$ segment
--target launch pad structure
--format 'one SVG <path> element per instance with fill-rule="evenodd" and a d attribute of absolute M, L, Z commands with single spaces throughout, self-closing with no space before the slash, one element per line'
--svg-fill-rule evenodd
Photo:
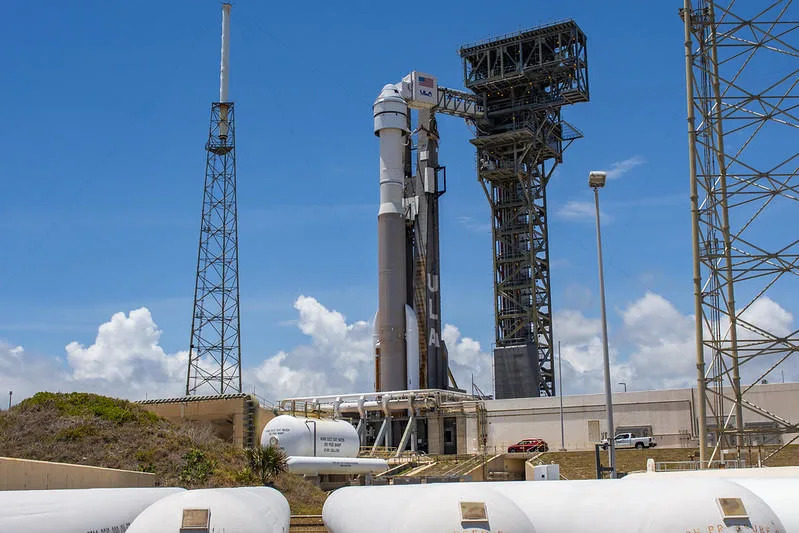
<path fill-rule="evenodd" d="M 379 310 L 376 318 L 375 391 L 458 388 L 448 368 L 447 349 L 441 337 L 441 316 L 438 199 L 446 190 L 446 169 L 439 164 L 436 113 L 462 117 L 474 127 L 478 178 L 491 207 L 495 326 L 494 375 L 496 399 L 555 395 L 553 341 L 546 197 L 546 186 L 566 148 L 583 134 L 561 117 L 561 107 L 589 100 L 586 37 L 574 21 L 568 20 L 460 48 L 465 84 L 472 94 L 441 87 L 434 76 L 414 71 L 397 84 L 386 85 L 374 105 L 375 132 L 380 138 L 380 208 L 378 219 Z M 417 109 L 415 127 L 411 115 Z"/>
<path fill-rule="evenodd" d="M 555 395 L 550 268 L 546 186 L 567 147 L 583 135 L 560 116 L 562 106 L 589 101 L 586 37 L 574 21 L 566 21 L 461 48 L 460 53 L 464 63 L 465 86 L 476 94 L 486 114 L 474 123 L 477 135 L 471 142 L 477 149 L 478 177 L 491 208 L 493 252 L 495 325 L 494 373 L 497 399 Z"/>

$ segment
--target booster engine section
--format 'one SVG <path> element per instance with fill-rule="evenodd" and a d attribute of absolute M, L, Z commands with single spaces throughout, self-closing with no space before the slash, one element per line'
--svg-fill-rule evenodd
<path fill-rule="evenodd" d="M 406 384 L 406 342 L 405 338 L 406 266 L 405 222 L 403 206 L 405 141 L 408 134 L 408 106 L 396 85 L 388 84 L 383 89 L 373 105 L 374 121 L 374 131 L 380 141 L 380 204 L 378 216 L 378 299 L 376 361 L 376 391 L 404 390 Z"/>

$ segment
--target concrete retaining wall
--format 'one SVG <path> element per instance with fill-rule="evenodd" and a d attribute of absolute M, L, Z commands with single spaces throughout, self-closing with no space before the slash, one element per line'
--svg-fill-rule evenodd
<path fill-rule="evenodd" d="M 150 473 L 104 468 L 91 466 L 41 461 L 12 458 L 0 457 L 0 490 L 68 489 L 151 487 L 155 486 L 155 475 Z"/>

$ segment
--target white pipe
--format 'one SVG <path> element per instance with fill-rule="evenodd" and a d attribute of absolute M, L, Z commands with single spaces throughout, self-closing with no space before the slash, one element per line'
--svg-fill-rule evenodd
<path fill-rule="evenodd" d="M 406 304 L 405 309 L 406 337 L 406 358 L 407 380 L 407 386 L 408 390 L 418 389 L 419 385 L 419 367 L 420 363 L 419 342 L 419 334 L 417 316 L 413 308 Z"/>
<path fill-rule="evenodd" d="M 382 472 L 388 469 L 388 464 L 384 459 L 364 458 L 345 458 L 323 457 L 292 456 L 287 458 L 287 464 L 289 472 L 307 475 L 334 474 L 373 474 Z"/>
<path fill-rule="evenodd" d="M 224 3 L 222 6 L 222 26 L 221 49 L 220 82 L 220 91 L 219 102 L 228 102 L 229 55 L 230 16 L 231 7 L 231 3 Z"/>

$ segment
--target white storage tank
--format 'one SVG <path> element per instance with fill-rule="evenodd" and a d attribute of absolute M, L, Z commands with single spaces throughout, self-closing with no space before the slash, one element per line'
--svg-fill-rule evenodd
<path fill-rule="evenodd" d="M 377 531 L 388 533 L 455 533 L 468 532 L 491 533 L 535 533 L 536 529 L 524 511 L 510 498 L 491 489 L 496 483 L 444 483 L 438 484 L 356 487 L 347 487 L 334 491 L 325 502 L 323 509 L 323 522 L 331 533 L 373 533 Z M 564 527 L 558 533 L 571 531 Z"/>
<path fill-rule="evenodd" d="M 262 446 L 276 446 L 282 449 L 287 456 L 320 457 L 357 457 L 360 447 L 360 441 L 356 430 L 347 420 L 319 419 L 280 415 L 269 421 L 262 432 L 261 441 Z"/>
<path fill-rule="evenodd" d="M 145 509 L 130 525 L 125 533 L 176 533 L 182 531 L 206 531 L 210 533 L 285 533 L 289 532 L 290 513 L 289 504 L 280 492 L 268 487 L 239 487 L 237 488 L 201 489 L 187 491 L 164 498 Z"/>
<path fill-rule="evenodd" d="M 94 531 L 123 531 L 146 508 L 160 499 L 185 492 L 183 488 L 98 488 L 94 489 L 28 490 L 12 491 L 0 491 L 0 532 L 51 533 L 55 531 L 62 533 L 84 533 Z"/>
<path fill-rule="evenodd" d="M 787 531 L 774 509 L 751 491 L 729 480 L 709 478 L 683 479 L 646 478 L 637 481 L 605 480 L 533 482 L 454 483 L 431 485 L 349 487 L 333 492 L 323 507 L 323 520 L 331 533 L 365 533 L 374 531 L 374 524 L 389 524 L 383 531 L 394 533 L 430 533 L 471 531 L 477 528 L 487 531 L 536 531 L 540 533 L 584 532 L 601 533 L 617 533 L 622 531 L 698 531 L 718 533 L 725 531 Z M 485 523 L 478 525 L 464 518 L 464 503 L 471 503 L 469 517 L 485 516 Z"/>

